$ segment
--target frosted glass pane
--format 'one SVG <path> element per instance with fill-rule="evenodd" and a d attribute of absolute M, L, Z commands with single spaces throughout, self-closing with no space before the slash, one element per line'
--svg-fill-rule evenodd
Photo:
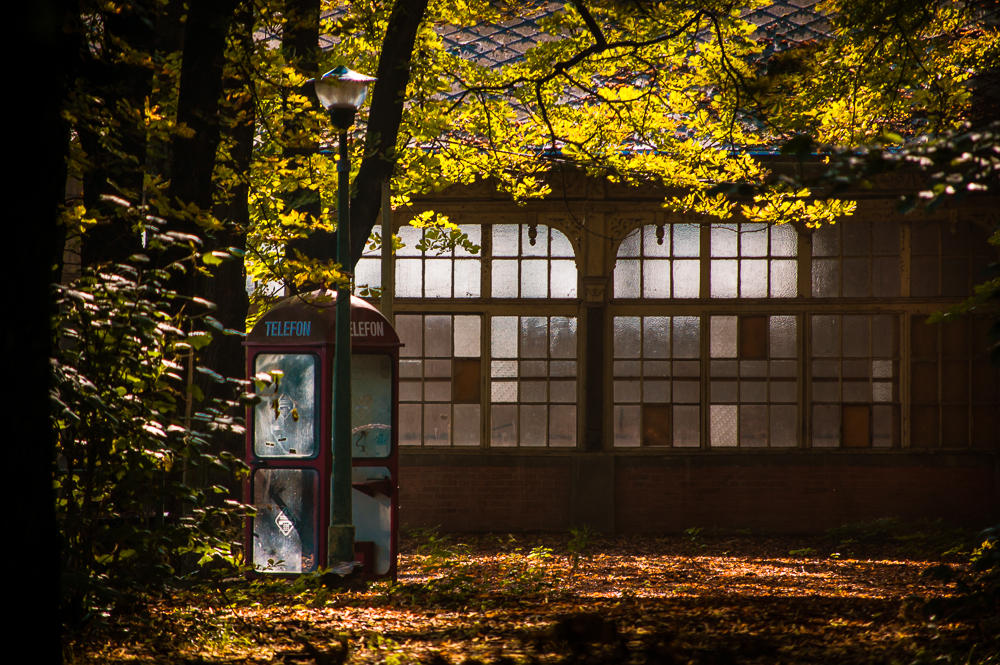
<path fill-rule="evenodd" d="M 740 225 L 740 257 L 763 257 L 767 255 L 768 249 L 768 234 L 767 225 L 762 223 L 745 223 Z"/>
<path fill-rule="evenodd" d="M 869 317 L 860 315 L 844 315 L 843 320 L 843 356 L 848 357 L 864 357 L 869 355 Z"/>
<path fill-rule="evenodd" d="M 878 402 L 892 402 L 892 384 L 889 382 L 881 382 L 875 381 L 872 386 L 872 393 L 873 401 Z"/>
<path fill-rule="evenodd" d="M 669 260 L 651 260 L 647 259 L 643 265 L 643 297 L 648 298 L 668 298 L 670 295 L 670 274 L 671 266 Z"/>
<path fill-rule="evenodd" d="M 424 400 L 428 402 L 442 402 L 451 401 L 451 380 L 429 380 L 424 382 Z"/>
<path fill-rule="evenodd" d="M 493 360 L 491 363 L 491 378 L 515 378 L 517 375 L 517 361 L 513 360 Z"/>
<path fill-rule="evenodd" d="M 511 224 L 500 224 L 492 226 L 492 256 L 516 256 L 518 252 L 518 238 L 519 226 Z"/>
<path fill-rule="evenodd" d="M 614 383 L 614 402 L 619 403 L 636 403 L 641 401 L 640 392 L 640 382 L 637 380 L 616 380 Z"/>
<path fill-rule="evenodd" d="M 505 402 L 517 402 L 517 387 L 518 385 L 516 381 L 492 381 L 491 386 L 491 401 L 500 403 Z"/>
<path fill-rule="evenodd" d="M 641 233 L 641 229 L 636 229 L 628 234 L 623 240 L 619 246 L 617 254 L 618 257 L 640 257 Z"/>
<path fill-rule="evenodd" d="M 550 256 L 555 257 L 572 257 L 575 255 L 572 244 L 567 236 L 559 230 L 551 229 L 551 235 Z"/>
<path fill-rule="evenodd" d="M 550 357 L 555 358 L 575 358 L 577 354 L 577 343 L 576 330 L 577 322 L 575 317 L 552 317 L 550 321 Z"/>
<path fill-rule="evenodd" d="M 739 445 L 746 447 L 766 447 L 768 443 L 767 407 L 763 405 L 744 405 L 739 407 Z"/>
<path fill-rule="evenodd" d="M 576 381 L 558 380 L 554 380 L 549 383 L 549 396 L 550 401 L 560 403 L 573 403 L 577 401 Z"/>
<path fill-rule="evenodd" d="M 837 447 L 840 443 L 840 427 L 841 407 L 837 405 L 814 405 L 812 423 L 812 446 L 817 447 Z"/>
<path fill-rule="evenodd" d="M 867 379 L 869 376 L 869 364 L 866 358 L 865 360 L 844 360 L 842 363 L 843 372 L 842 373 L 844 377 L 863 378 Z"/>
<path fill-rule="evenodd" d="M 770 402 L 782 402 L 791 403 L 797 401 L 797 392 L 798 386 L 796 381 L 784 380 L 772 380 L 769 384 L 768 393 Z"/>
<path fill-rule="evenodd" d="M 897 318 L 893 315 L 875 315 L 871 317 L 873 333 L 872 354 L 876 357 L 894 357 L 896 353 L 896 330 Z"/>
<path fill-rule="evenodd" d="M 770 447 L 792 447 L 797 445 L 796 420 L 796 406 L 770 406 Z"/>
<path fill-rule="evenodd" d="M 548 425 L 547 421 L 548 407 L 543 405 L 520 406 L 520 443 L 524 446 L 545 446 L 547 443 Z"/>
<path fill-rule="evenodd" d="M 361 287 L 376 288 L 381 286 L 381 260 L 376 258 L 362 258 L 356 263 L 354 281 L 356 294 Z"/>
<path fill-rule="evenodd" d="M 797 326 L 796 317 L 792 316 L 770 316 L 769 321 L 769 336 L 770 340 L 769 357 L 774 358 L 791 358 L 796 356 L 796 330 Z"/>
<path fill-rule="evenodd" d="M 477 298 L 481 296 L 481 262 L 477 259 L 471 259 L 467 260 L 459 260 L 454 262 L 454 297 L 460 298 L 467 297 Z"/>
<path fill-rule="evenodd" d="M 493 405 L 491 409 L 490 442 L 491 446 L 504 447 L 515 446 L 517 442 L 517 407 L 511 406 Z"/>
<path fill-rule="evenodd" d="M 398 334 L 403 345 L 400 350 L 400 357 L 418 357 L 423 355 L 422 351 L 422 317 L 418 315 L 406 315 L 400 314 L 396 316 L 395 327 Z"/>
<path fill-rule="evenodd" d="M 673 263 L 673 296 L 677 298 L 697 298 L 700 294 L 700 269 L 699 262 L 695 260 L 675 260 Z"/>
<path fill-rule="evenodd" d="M 480 357 L 480 343 L 481 321 L 480 316 L 454 316 L 454 355 L 460 357 Z"/>
<path fill-rule="evenodd" d="M 795 297 L 797 293 L 797 263 L 793 260 L 772 260 L 770 263 L 770 293 L 771 297 Z"/>
<path fill-rule="evenodd" d="M 773 225 L 770 230 L 770 236 L 771 246 L 770 251 L 772 256 L 795 256 L 797 253 L 797 248 L 798 236 L 794 228 L 791 224 Z"/>
<path fill-rule="evenodd" d="M 666 403 L 670 401 L 670 381 L 663 381 L 645 380 L 643 383 L 643 401 L 650 403 Z"/>
<path fill-rule="evenodd" d="M 870 230 L 870 222 L 858 220 L 848 220 L 843 223 L 842 230 L 843 256 L 866 256 L 871 253 Z"/>
<path fill-rule="evenodd" d="M 613 364 L 613 369 L 614 377 L 618 378 L 629 377 L 641 377 L 641 365 L 639 361 L 630 360 L 628 361 L 624 361 L 616 360 Z"/>
<path fill-rule="evenodd" d="M 551 297 L 556 298 L 569 298 L 576 297 L 577 293 L 577 272 L 575 263 L 571 260 L 552 260 L 550 264 L 551 276 Z"/>
<path fill-rule="evenodd" d="M 734 224 L 713 224 L 711 228 L 711 236 L 710 240 L 712 257 L 736 257 L 738 254 L 738 225 Z"/>
<path fill-rule="evenodd" d="M 422 407 L 418 404 L 400 404 L 398 409 L 399 415 L 399 441 L 401 445 L 420 445 L 422 440 Z"/>
<path fill-rule="evenodd" d="M 710 363 L 710 375 L 712 378 L 721 377 L 738 377 L 738 363 L 734 360 L 719 360 L 713 359 Z"/>
<path fill-rule="evenodd" d="M 481 246 L 482 242 L 482 227 L 477 224 L 473 225 L 459 225 L 459 229 L 466 234 L 469 240 L 477 246 Z M 454 251 L 454 255 L 458 257 L 476 256 L 461 246 L 457 246 Z"/>
<path fill-rule="evenodd" d="M 710 398 L 713 403 L 735 403 L 737 400 L 737 392 L 738 382 L 734 381 L 723 381 L 713 380 L 710 385 Z"/>
<path fill-rule="evenodd" d="M 643 338 L 642 342 L 643 350 L 642 354 L 644 358 L 670 358 L 670 317 L 643 317 Z"/>
<path fill-rule="evenodd" d="M 840 355 L 840 317 L 833 315 L 814 315 L 811 322 L 812 332 L 812 348 L 814 356 L 827 357 Z"/>
<path fill-rule="evenodd" d="M 872 443 L 874 447 L 891 447 L 894 443 L 894 424 L 895 420 L 893 407 L 887 406 L 874 406 L 872 417 L 872 432 L 873 438 Z"/>
<path fill-rule="evenodd" d="M 410 402 L 422 401 L 422 382 L 416 381 L 401 381 L 399 385 L 399 400 Z"/>
<path fill-rule="evenodd" d="M 395 295 L 398 297 L 420 297 L 423 295 L 422 288 L 422 259 L 397 259 L 395 271 Z"/>
<path fill-rule="evenodd" d="M 503 317 L 493 317 L 491 321 L 491 355 L 495 358 L 513 358 L 517 357 L 517 317 L 511 316 L 505 316 Z"/>
<path fill-rule="evenodd" d="M 643 238 L 643 255 L 646 257 L 670 257 L 670 246 L 669 227 L 659 227 L 652 225 L 647 225 L 642 228 Z M 657 241 L 657 231 L 662 228 L 662 234 L 660 242 Z"/>
<path fill-rule="evenodd" d="M 616 263 L 614 273 L 614 298 L 635 298 L 639 297 L 640 289 L 640 264 L 638 259 L 619 259 Z"/>
<path fill-rule="evenodd" d="M 698 257 L 700 254 L 700 226 L 696 224 L 676 224 L 672 226 L 673 236 L 673 257 Z"/>
<path fill-rule="evenodd" d="M 515 260 L 493 260 L 491 267 L 491 291 L 492 297 L 499 298 L 508 298 L 517 297 L 519 288 L 518 267 L 518 262 Z"/>
<path fill-rule="evenodd" d="M 452 296 L 452 259 L 443 258 L 425 260 L 425 286 L 424 293 L 425 297 L 442 297 L 447 298 Z"/>
<path fill-rule="evenodd" d="M 734 316 L 712 316 L 711 321 L 710 353 L 712 358 L 735 358 L 737 354 L 737 336 L 738 318 Z"/>
<path fill-rule="evenodd" d="M 535 358 L 543 358 L 547 356 L 548 342 L 548 321 L 546 317 L 520 317 L 520 357 Z"/>
<path fill-rule="evenodd" d="M 873 290 L 873 295 L 883 297 L 891 297 L 900 295 L 901 261 L 899 256 L 885 258 L 878 258 L 874 260 Z"/>
<path fill-rule="evenodd" d="M 816 402 L 840 402 L 840 387 L 838 382 L 827 380 L 814 380 L 812 384 L 812 399 Z"/>
<path fill-rule="evenodd" d="M 698 361 L 675 361 L 673 364 L 673 375 L 677 377 L 698 377 L 700 374 L 700 365 Z"/>
<path fill-rule="evenodd" d="M 673 401 L 676 403 L 700 403 L 700 384 L 698 381 L 684 380 L 675 380 L 672 385 L 673 391 Z"/>
<path fill-rule="evenodd" d="M 459 404 L 453 406 L 453 445 L 479 445 L 480 441 L 481 407 L 477 404 Z"/>
<path fill-rule="evenodd" d="M 544 298 L 549 296 L 548 289 L 548 261 L 541 259 L 532 259 L 530 260 L 524 260 L 521 265 L 520 292 L 521 297 L 530 298 Z"/>
<path fill-rule="evenodd" d="M 548 363 L 544 360 L 523 360 L 518 363 L 519 367 L 519 375 L 522 377 L 544 377 L 548 376 Z"/>
<path fill-rule="evenodd" d="M 643 376 L 670 376 L 670 360 L 647 360 L 642 363 L 642 372 Z"/>
<path fill-rule="evenodd" d="M 740 262 L 740 297 L 766 297 L 768 291 L 767 268 L 767 260 L 745 260 Z"/>
<path fill-rule="evenodd" d="M 742 380 L 740 383 L 740 402 L 762 403 L 767 401 L 767 382 L 763 380 Z"/>
<path fill-rule="evenodd" d="M 678 447 L 700 447 L 700 409 L 696 406 L 674 406 L 672 410 L 673 430 L 673 446 Z"/>
<path fill-rule="evenodd" d="M 876 360 L 872 362 L 872 376 L 875 378 L 891 378 L 894 373 L 894 362 L 889 360 Z"/>
<path fill-rule="evenodd" d="M 640 408 L 637 406 L 624 406 L 616 405 L 614 408 L 613 420 L 614 438 L 614 445 L 617 447 L 639 447 Z"/>
<path fill-rule="evenodd" d="M 699 339 L 699 331 L 700 321 L 698 317 L 681 316 L 673 318 L 673 358 L 696 358 L 700 356 Z"/>
<path fill-rule="evenodd" d="M 426 315 L 424 319 L 425 356 L 434 357 L 452 357 L 452 317 L 448 315 Z"/>
<path fill-rule="evenodd" d="M 421 256 L 422 253 L 416 246 L 422 238 L 423 232 L 422 230 L 412 226 L 407 225 L 400 228 L 396 234 L 403 246 L 396 250 L 397 257 L 408 257 Z"/>
<path fill-rule="evenodd" d="M 549 238 L 548 229 L 545 225 L 535 225 L 533 230 L 531 225 L 521 225 L 520 233 L 521 239 L 521 252 L 523 256 L 543 257 L 548 255 L 548 242 Z"/>
<path fill-rule="evenodd" d="M 838 260 L 834 259 L 814 259 L 812 263 L 812 295 L 815 297 L 835 297 L 839 295 L 840 286 L 839 281 L 840 277 L 839 264 Z"/>
<path fill-rule="evenodd" d="M 637 358 L 640 354 L 640 317 L 615 317 L 613 326 L 614 330 L 613 342 L 615 358 Z"/>
<path fill-rule="evenodd" d="M 576 433 L 577 429 L 576 414 L 576 407 L 571 405 L 549 406 L 549 446 L 571 447 L 576 445 Z"/>
<path fill-rule="evenodd" d="M 519 401 L 524 402 L 543 402 L 547 401 L 547 381 L 543 380 L 522 380 L 519 385 Z"/>
<path fill-rule="evenodd" d="M 879 255 L 898 255 L 900 251 L 900 226 L 898 222 L 891 222 L 883 221 L 881 222 L 876 222 L 872 225 L 873 239 L 873 253 Z"/>
<path fill-rule="evenodd" d="M 423 376 L 422 361 L 420 360 L 400 360 L 399 365 L 399 374 L 401 378 L 419 378 Z"/>
<path fill-rule="evenodd" d="M 552 376 L 563 377 L 576 377 L 576 361 L 572 360 L 556 361 L 554 360 L 549 363 L 550 368 L 548 373 Z"/>
<path fill-rule="evenodd" d="M 451 406 L 447 404 L 426 404 L 424 407 L 424 445 L 450 445 L 450 414 Z"/>
<path fill-rule="evenodd" d="M 713 260 L 710 267 L 711 271 L 711 297 L 729 298 L 737 296 L 737 278 L 738 262 L 735 260 Z"/>
<path fill-rule="evenodd" d="M 714 447 L 728 447 L 737 445 L 737 405 L 717 405 L 713 404 L 710 408 L 710 444 Z"/>
<path fill-rule="evenodd" d="M 427 359 L 424 364 L 424 376 L 435 378 L 451 378 L 452 374 L 452 361 L 449 359 L 441 359 L 435 360 Z"/>
<path fill-rule="evenodd" d="M 870 265 L 868 257 L 860 259 L 843 259 L 843 266 L 844 273 L 843 286 L 843 295 L 846 297 L 864 297 L 870 295 Z"/>
<path fill-rule="evenodd" d="M 844 380 L 842 389 L 843 393 L 843 401 L 848 402 L 868 402 L 872 401 L 872 390 L 868 381 L 848 381 Z"/>
<path fill-rule="evenodd" d="M 840 227 L 827 225 L 820 228 L 813 233 L 812 244 L 812 253 L 814 257 L 827 257 L 840 255 Z"/>

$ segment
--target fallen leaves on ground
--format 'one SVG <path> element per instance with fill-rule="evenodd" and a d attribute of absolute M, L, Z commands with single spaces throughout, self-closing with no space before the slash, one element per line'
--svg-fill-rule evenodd
<path fill-rule="evenodd" d="M 863 553 L 833 551 L 827 539 L 703 538 L 696 533 L 670 538 L 639 537 L 570 539 L 556 536 L 443 536 L 425 533 L 402 542 L 398 580 L 331 586 L 319 574 L 290 580 L 232 578 L 210 586 L 181 590 L 117 611 L 68 638 L 65 648 L 68 663 L 265 663 L 335 665 L 342 663 L 424 663 L 431 665 L 490 663 L 693 663 L 710 665 L 736 663 L 1000 663 L 1000 623 L 994 611 L 963 611 L 955 579 L 963 574 L 963 565 L 889 545 L 869 548 Z"/>

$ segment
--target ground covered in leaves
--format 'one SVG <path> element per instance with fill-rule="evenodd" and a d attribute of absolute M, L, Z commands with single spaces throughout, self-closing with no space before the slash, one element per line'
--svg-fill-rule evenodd
<path fill-rule="evenodd" d="M 896 537 L 873 542 L 843 534 L 812 538 L 711 537 L 693 528 L 680 536 L 606 539 L 579 532 L 560 536 L 445 536 L 429 531 L 403 539 L 398 581 L 343 585 L 317 574 L 293 580 L 249 581 L 238 576 L 156 597 L 138 598 L 96 619 L 66 638 L 65 652 L 68 663 L 264 663 L 334 665 L 345 663 L 499 664 L 504 663 L 693 663 L 710 665 L 736 663 L 1000 663 L 1000 620 L 994 606 L 966 602 L 964 584 L 969 572 L 959 551 L 945 552 L 937 542 Z"/>

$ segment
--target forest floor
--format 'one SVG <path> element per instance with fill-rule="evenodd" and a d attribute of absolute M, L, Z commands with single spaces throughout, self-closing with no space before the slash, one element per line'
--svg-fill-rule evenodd
<path fill-rule="evenodd" d="M 710 536 L 692 528 L 680 536 L 602 538 L 588 534 L 453 536 L 424 532 L 402 539 L 398 580 L 328 586 L 320 574 L 289 580 L 230 578 L 135 601 L 67 638 L 64 649 L 67 663 L 276 663 L 292 665 L 387 664 L 639 663 L 662 664 L 799 663 L 1000 664 L 1000 617 L 995 604 L 971 603 L 959 592 L 969 575 L 967 554 L 936 537 L 843 532 L 819 537 L 778 538 Z"/>

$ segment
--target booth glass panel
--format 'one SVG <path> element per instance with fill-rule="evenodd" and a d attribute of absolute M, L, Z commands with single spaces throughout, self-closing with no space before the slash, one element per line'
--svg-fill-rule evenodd
<path fill-rule="evenodd" d="M 253 520 L 253 565 L 257 571 L 267 573 L 302 573 L 314 570 L 317 565 L 317 505 L 318 473 L 312 469 L 276 469 L 264 468 L 256 470 L 253 476 L 253 504 L 256 510 Z"/>
<path fill-rule="evenodd" d="M 267 373 L 271 376 L 272 382 L 256 392 L 260 400 L 254 407 L 254 455 L 263 458 L 303 458 L 314 457 L 318 451 L 316 443 L 318 438 L 317 397 L 317 356 L 310 354 L 276 353 L 260 353 L 255 358 L 255 374 Z"/>
<path fill-rule="evenodd" d="M 391 454 L 392 431 L 392 361 L 390 356 L 382 354 L 352 354 L 351 390 L 352 412 L 352 457 L 357 458 L 385 458 Z"/>

